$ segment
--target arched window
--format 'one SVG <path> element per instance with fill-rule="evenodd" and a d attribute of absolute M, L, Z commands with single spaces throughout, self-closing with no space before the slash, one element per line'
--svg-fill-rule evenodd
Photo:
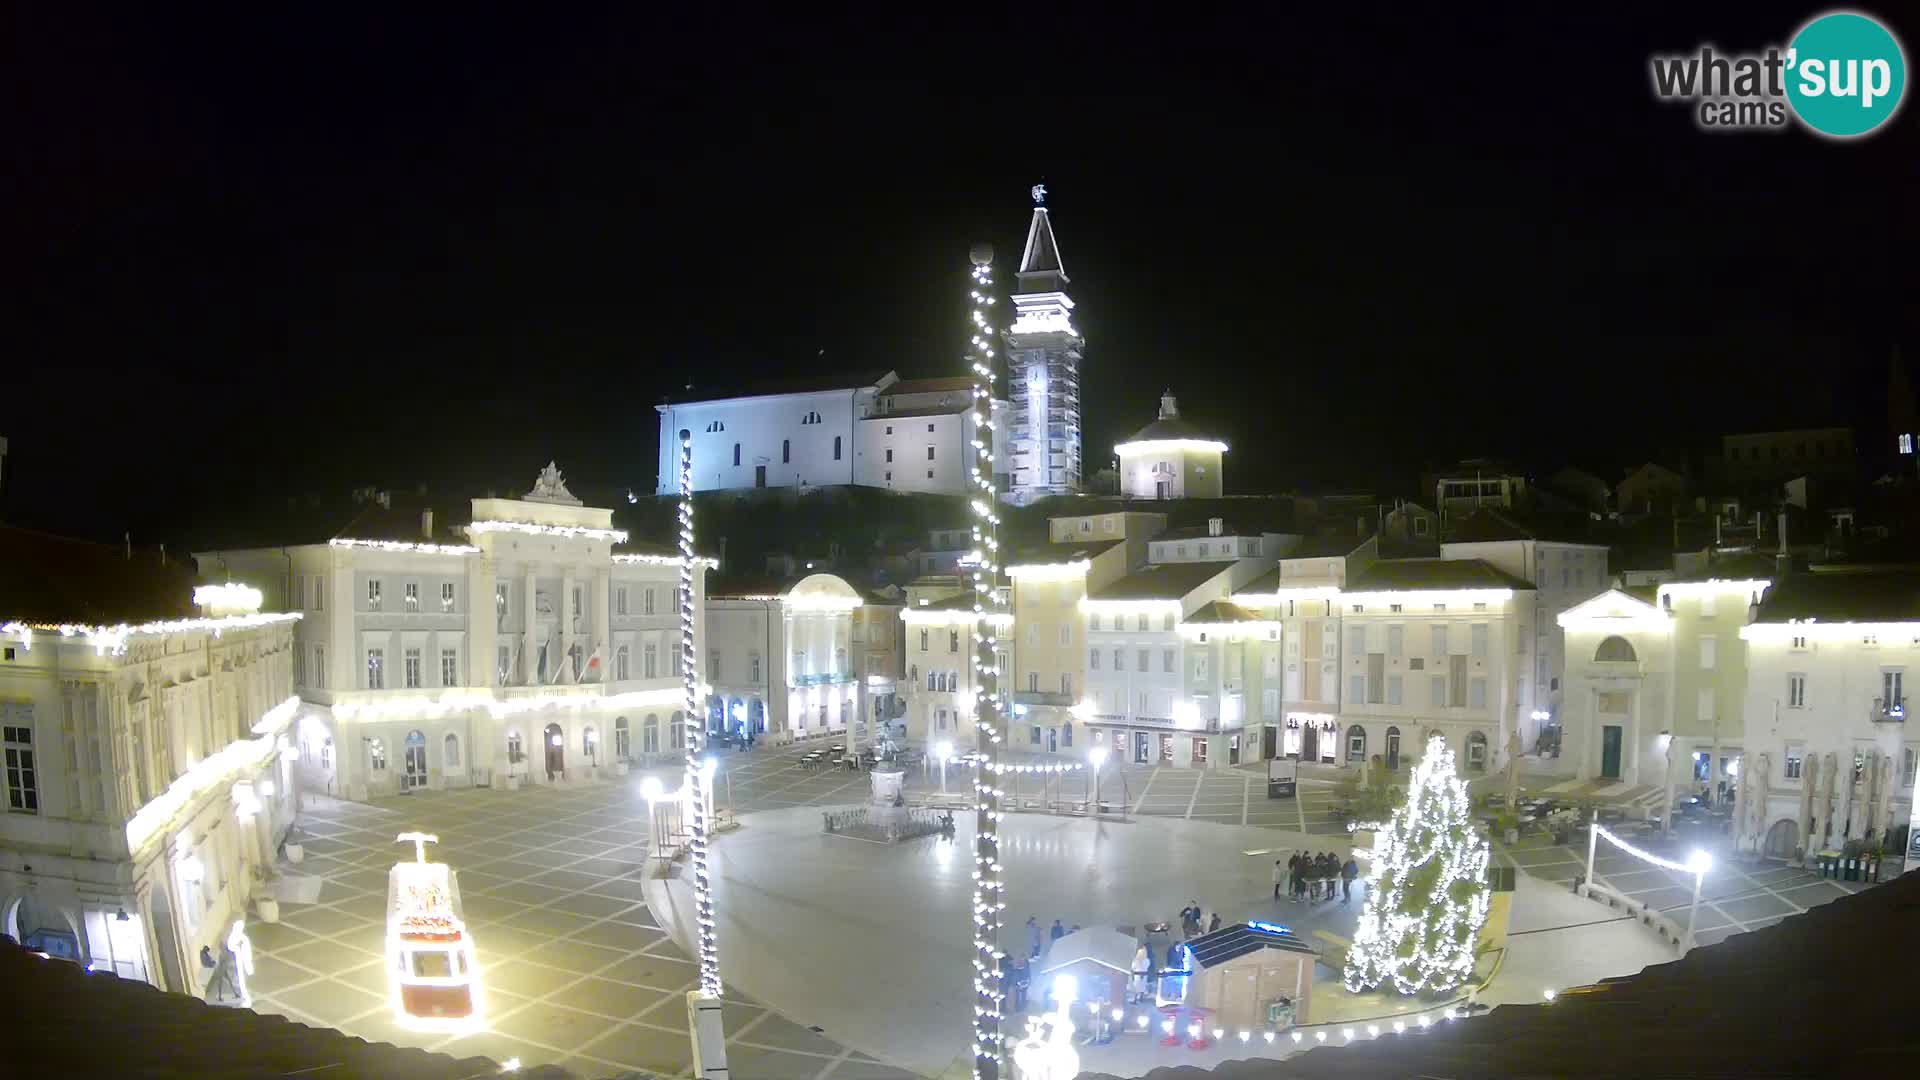
<path fill-rule="evenodd" d="M 384 771 L 386 767 L 386 758 L 383 741 L 376 737 L 370 739 L 368 743 L 369 766 L 372 771 Z"/>
<path fill-rule="evenodd" d="M 1389 770 L 1397 769 L 1401 750 L 1401 733 L 1397 726 L 1391 726 L 1386 730 L 1385 743 L 1385 765 Z"/>
<path fill-rule="evenodd" d="M 508 764 L 517 764 L 524 759 L 524 751 L 521 733 L 517 731 L 510 731 L 507 735 L 506 745 Z"/>
<path fill-rule="evenodd" d="M 833 459 L 837 461 L 842 459 L 842 436 L 836 435 L 833 442 Z"/>
<path fill-rule="evenodd" d="M 597 732 L 594 726 L 589 725 L 582 731 L 582 745 L 583 753 L 592 761 L 597 761 Z"/>
<path fill-rule="evenodd" d="M 733 465 L 737 467 L 741 462 L 741 444 L 735 443 L 733 446 Z"/>
<path fill-rule="evenodd" d="M 616 649 L 614 671 L 615 680 L 627 680 L 631 678 L 631 661 L 630 646 L 622 645 Z"/>
<path fill-rule="evenodd" d="M 654 714 L 649 714 L 643 722 L 642 735 L 642 745 L 643 753 L 650 754 L 659 752 L 660 744 L 659 718 Z"/>
<path fill-rule="evenodd" d="M 1487 766 L 1488 746 L 1487 738 L 1483 733 L 1476 731 L 1469 735 L 1467 742 L 1467 760 L 1469 768 L 1476 772 L 1485 771 Z"/>
<path fill-rule="evenodd" d="M 790 463 L 790 440 L 782 439 L 782 464 Z"/>
<path fill-rule="evenodd" d="M 1066 722 L 1062 724 L 1061 733 L 1061 744 L 1066 747 L 1071 747 L 1073 744 L 1073 728 L 1071 722 Z"/>
<path fill-rule="evenodd" d="M 1366 732 L 1361 725 L 1356 724 L 1350 726 L 1347 731 L 1347 762 L 1364 762 L 1366 755 Z"/>
<path fill-rule="evenodd" d="M 461 764 L 460 743 L 457 735 L 450 733 L 445 736 L 443 743 L 443 766 L 447 769 L 458 769 Z"/>
<path fill-rule="evenodd" d="M 1637 656 L 1631 644 L 1624 638 L 1616 635 L 1607 637 L 1600 642 L 1594 657 L 1595 662 L 1636 662 Z"/>
<path fill-rule="evenodd" d="M 628 718 L 624 716 L 616 717 L 615 728 L 615 747 L 614 751 L 616 760 L 625 761 L 630 759 L 630 731 Z"/>

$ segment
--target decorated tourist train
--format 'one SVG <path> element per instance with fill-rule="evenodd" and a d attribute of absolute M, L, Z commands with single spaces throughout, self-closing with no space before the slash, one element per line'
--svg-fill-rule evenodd
<path fill-rule="evenodd" d="M 413 842 L 416 859 L 396 863 L 389 874 L 388 921 L 386 952 L 397 1022 L 407 1027 L 432 1030 L 468 1030 L 478 1025 L 482 1014 L 480 986 L 474 946 L 463 919 L 456 875 L 447 864 L 426 861 L 425 844 L 437 842 L 437 836 L 409 831 L 398 835 L 397 842 Z"/>

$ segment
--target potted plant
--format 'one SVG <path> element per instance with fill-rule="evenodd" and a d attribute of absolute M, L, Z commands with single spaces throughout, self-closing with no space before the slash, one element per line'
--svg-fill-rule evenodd
<path fill-rule="evenodd" d="M 1519 838 L 1519 820 L 1517 815 L 1509 809 L 1496 816 L 1495 822 L 1497 830 L 1506 844 L 1511 845 L 1516 844 Z"/>

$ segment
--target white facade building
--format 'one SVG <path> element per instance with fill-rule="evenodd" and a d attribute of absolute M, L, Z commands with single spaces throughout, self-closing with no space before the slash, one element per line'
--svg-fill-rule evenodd
<path fill-rule="evenodd" d="M 575 781 L 625 770 L 626 764 L 677 752 L 685 744 L 677 555 L 622 549 L 627 534 L 612 527 L 612 510 L 582 506 L 551 465 L 524 499 L 473 499 L 471 524 L 436 532 L 432 512 L 375 507 L 328 543 L 200 555 L 203 570 L 250 583 L 302 612 L 294 672 L 303 698 L 320 707 L 302 719 L 298 736 L 303 769 L 317 788 L 351 800 L 415 789 Z M 705 559 L 694 571 L 695 627 L 703 626 Z"/>
<path fill-rule="evenodd" d="M 1546 538 L 1545 532 L 1491 510 L 1467 516 L 1455 526 L 1460 540 L 1441 544 L 1443 559 L 1480 559 L 1531 585 L 1532 611 L 1521 613 L 1529 639 L 1521 650 L 1529 676 L 1518 690 L 1524 722 L 1520 728 L 1524 748 L 1532 752 L 1541 732 L 1559 716 L 1567 661 L 1564 633 L 1557 619 L 1560 614 L 1608 590 L 1609 582 L 1607 545 Z M 1530 718 L 1535 711 L 1547 712 L 1548 718 L 1536 722 Z"/>
<path fill-rule="evenodd" d="M 46 537 L 0 528 L 0 545 L 16 573 L 69 572 L 51 592 L 1 576 L 8 610 L 0 616 L 0 739 L 4 744 L 6 814 L 0 817 L 0 914 L 5 931 L 30 949 L 173 991 L 206 995 L 224 960 L 224 944 L 297 812 L 289 734 L 301 709 L 290 672 L 296 614 L 260 614 L 258 594 L 241 588 L 202 592 L 198 618 L 187 604 L 190 576 L 161 566 L 158 556 Z M 61 549 L 46 562 L 18 562 L 50 548 Z M 64 614 L 38 600 L 74 605 Z"/>
<path fill-rule="evenodd" d="M 1749 649 L 1743 721 L 1746 756 L 1740 776 L 1736 837 L 1741 845 L 1780 859 L 1840 849 L 1850 840 L 1888 846 L 1890 855 L 1920 856 L 1913 848 L 1916 767 L 1920 765 L 1920 741 L 1908 718 L 1907 681 L 1920 666 L 1920 576 L 1911 571 L 1816 567 L 1812 573 L 1787 575 L 1776 582 L 1740 634 Z"/>
<path fill-rule="evenodd" d="M 1085 341 L 1072 321 L 1073 302 L 1063 288 L 1069 283 L 1052 230 L 1043 186 L 1034 187 L 1035 206 L 1013 296 L 1016 317 L 1002 338 L 1007 357 L 1011 412 L 1008 416 L 1009 500 L 1022 505 L 1042 497 L 1079 491 L 1082 480 L 1081 433 L 1081 366 Z"/>
<path fill-rule="evenodd" d="M 678 493 L 679 431 L 690 432 L 695 491 L 861 485 L 898 491 L 966 495 L 975 426 L 969 378 L 901 380 L 891 372 L 796 381 L 765 392 L 656 405 L 660 424 L 658 495 Z M 996 458 L 1004 458 L 1005 435 L 995 426 Z"/>
<path fill-rule="evenodd" d="M 1220 498 L 1223 493 L 1223 457 L 1228 445 L 1181 417 L 1174 396 L 1169 392 L 1162 396 L 1158 418 L 1116 446 L 1122 495 L 1140 499 Z"/>
<path fill-rule="evenodd" d="M 709 724 L 732 733 L 747 732 L 779 742 L 852 730 L 856 719 L 867 716 L 863 680 L 852 657 L 852 612 L 865 603 L 856 589 L 836 575 L 813 573 L 780 592 L 749 592 L 723 588 L 707 602 L 704 679 L 710 685 Z"/>

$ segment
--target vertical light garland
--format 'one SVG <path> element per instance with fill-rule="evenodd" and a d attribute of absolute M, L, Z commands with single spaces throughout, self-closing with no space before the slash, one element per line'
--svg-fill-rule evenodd
<path fill-rule="evenodd" d="M 1002 1029 L 1004 996 L 1001 992 L 999 934 L 1006 906 L 998 831 L 1003 793 L 1000 787 L 1003 708 L 999 691 L 997 632 L 1004 603 L 997 587 L 1000 570 L 993 448 L 994 332 L 987 311 L 994 305 L 991 246 L 980 243 L 972 248 L 971 357 L 974 436 L 973 491 L 970 503 L 974 518 L 971 556 L 974 597 L 974 656 L 977 765 L 974 783 L 976 824 L 973 873 L 974 993 L 973 1076 L 978 1080 L 999 1080 L 1006 1068 Z"/>
<path fill-rule="evenodd" d="M 693 579 L 695 561 L 691 431 L 683 428 L 680 432 L 679 480 L 680 610 L 683 689 L 688 743 L 685 782 L 691 795 L 692 830 L 690 844 L 697 923 L 700 993 L 707 998 L 719 998 L 723 990 L 719 970 L 708 853 L 711 774 L 702 768 L 702 755 L 707 745 L 707 718 L 699 706 L 699 672 L 695 650 L 695 609 Z"/>

